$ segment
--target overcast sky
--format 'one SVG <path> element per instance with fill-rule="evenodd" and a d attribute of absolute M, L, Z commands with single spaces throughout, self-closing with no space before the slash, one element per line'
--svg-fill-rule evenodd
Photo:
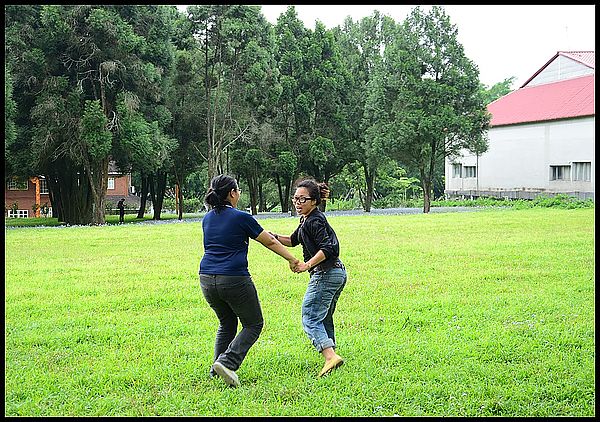
<path fill-rule="evenodd" d="M 489 87 L 511 76 L 516 77 L 513 90 L 520 86 L 559 51 L 595 51 L 595 5 L 445 5 L 444 8 L 452 24 L 457 25 L 459 42 L 463 45 L 466 56 L 478 66 L 480 73 L 480 81 Z M 398 23 L 402 23 L 414 5 L 302 5 L 295 5 L 298 16 L 308 29 L 314 29 L 315 21 L 320 20 L 328 29 L 342 24 L 348 14 L 355 21 L 372 14 L 374 9 L 391 17 Z M 262 5 L 262 11 L 267 20 L 275 24 L 279 16 L 287 9 L 288 5 Z M 428 10 L 430 6 L 422 5 L 423 10 Z"/>

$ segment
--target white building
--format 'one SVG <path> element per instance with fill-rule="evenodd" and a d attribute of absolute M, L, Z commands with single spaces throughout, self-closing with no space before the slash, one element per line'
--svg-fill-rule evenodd
<path fill-rule="evenodd" d="M 487 105 L 492 117 L 488 135 L 490 149 L 479 157 L 464 151 L 461 157 L 447 157 L 445 168 L 445 192 L 448 197 L 463 196 L 473 197 L 487 196 L 531 199 L 540 194 L 551 195 L 562 193 L 576 196 L 582 199 L 594 197 L 595 164 L 594 159 L 595 134 L 594 85 L 595 56 L 593 51 L 577 52 L 559 52 L 518 89 Z"/>

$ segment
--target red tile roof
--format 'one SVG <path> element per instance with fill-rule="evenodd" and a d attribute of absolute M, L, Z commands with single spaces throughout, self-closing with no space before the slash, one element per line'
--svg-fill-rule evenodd
<path fill-rule="evenodd" d="M 570 118 L 595 115 L 594 106 L 594 74 L 531 87 L 525 86 L 498 99 L 488 105 L 488 110 L 492 115 L 491 126 L 498 126 Z"/>

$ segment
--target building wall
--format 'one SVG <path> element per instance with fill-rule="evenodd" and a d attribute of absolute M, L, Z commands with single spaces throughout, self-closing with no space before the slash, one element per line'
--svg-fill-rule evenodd
<path fill-rule="evenodd" d="M 10 209 L 13 203 L 17 201 L 19 210 L 28 210 L 28 217 L 34 217 L 32 207 L 36 201 L 36 197 L 35 184 L 29 179 L 27 183 L 28 190 L 9 190 L 6 184 L 4 191 L 5 201 L 5 218 L 8 214 L 7 209 Z M 128 198 L 132 197 L 128 194 L 131 184 L 131 175 L 109 175 L 109 177 L 114 177 L 115 181 L 114 185 L 116 189 L 107 189 L 106 196 L 114 198 L 115 204 L 121 197 Z M 51 206 L 50 201 L 49 194 L 40 193 L 40 205 L 47 202 L 49 207 Z"/>
<path fill-rule="evenodd" d="M 594 126 L 594 117 L 496 127 L 489 130 L 489 150 L 478 158 L 465 152 L 463 157 L 453 160 L 465 166 L 478 166 L 476 178 L 453 177 L 451 161 L 446 160 L 446 193 L 452 195 L 460 191 L 478 190 L 483 191 L 529 191 L 555 193 L 586 192 L 592 195 L 595 191 L 594 183 L 595 175 L 594 148 L 595 137 Z M 589 182 L 566 180 L 550 180 L 551 171 L 549 166 L 562 165 L 571 165 L 573 162 L 591 162 L 591 178 Z"/>
<path fill-rule="evenodd" d="M 130 185 L 131 185 L 130 181 L 131 177 L 130 175 L 120 176 L 121 175 L 110 174 L 108 178 L 114 178 L 115 182 L 114 183 L 114 189 L 107 189 L 106 195 L 113 196 L 119 196 L 126 197 L 129 193 Z"/>
<path fill-rule="evenodd" d="M 527 86 L 534 86 L 558 81 L 587 75 L 594 74 L 595 69 L 591 68 L 569 58 L 560 55 L 554 60 L 548 66 L 527 84 Z"/>
<path fill-rule="evenodd" d="M 28 210 L 27 217 L 34 217 L 33 206 L 36 202 L 36 190 L 35 185 L 31 180 L 27 180 L 27 190 L 9 190 L 5 184 L 4 198 L 5 196 L 5 216 L 8 216 L 8 211 L 12 206 L 13 203 L 17 202 L 18 206 L 18 210 Z M 50 208 L 50 201 L 49 194 L 40 193 L 40 205 L 46 203 L 47 203 Z"/>

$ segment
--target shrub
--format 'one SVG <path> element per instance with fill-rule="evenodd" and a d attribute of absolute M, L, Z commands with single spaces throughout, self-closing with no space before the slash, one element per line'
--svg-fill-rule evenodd
<path fill-rule="evenodd" d="M 362 208 L 358 200 L 353 198 L 354 199 L 343 200 L 345 199 L 336 199 L 332 201 L 328 201 L 326 209 L 330 211 L 344 211 Z"/>
<path fill-rule="evenodd" d="M 491 197 L 482 197 L 474 199 L 452 199 L 432 201 L 431 207 L 450 207 L 454 206 L 469 207 L 477 206 L 484 207 L 509 207 L 517 209 L 533 208 L 533 207 L 570 209 L 577 208 L 594 208 L 594 201 L 591 199 L 582 200 L 578 198 L 564 194 L 558 194 L 553 196 L 545 195 L 539 195 L 532 200 L 522 199 L 495 198 Z"/>
<path fill-rule="evenodd" d="M 40 210 L 40 211 L 45 218 L 47 218 L 49 214 L 49 210 L 50 212 L 49 206 L 47 202 L 41 205 Z"/>
<path fill-rule="evenodd" d="M 16 201 L 11 204 L 10 208 L 12 212 L 13 218 L 15 218 L 17 217 L 17 213 L 19 208 L 18 207 L 18 201 Z"/>
<path fill-rule="evenodd" d="M 184 198 L 183 203 L 183 213 L 195 213 L 201 211 L 203 207 L 203 200 L 196 198 Z M 175 198 L 164 198 L 163 203 L 163 210 L 166 211 L 176 212 Z"/>
<path fill-rule="evenodd" d="M 112 201 L 107 200 L 106 202 L 105 200 L 105 213 L 109 214 L 113 213 L 116 206 Z"/>

